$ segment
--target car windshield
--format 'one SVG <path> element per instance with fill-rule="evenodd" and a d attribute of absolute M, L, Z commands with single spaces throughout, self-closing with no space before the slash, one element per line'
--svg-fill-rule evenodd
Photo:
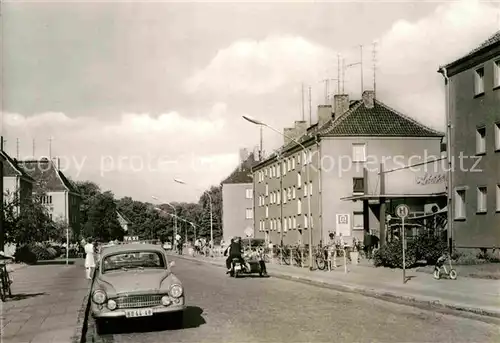
<path fill-rule="evenodd" d="M 102 264 L 103 268 L 102 273 L 114 270 L 143 269 L 146 268 L 155 268 L 164 269 L 166 264 L 164 258 L 160 253 L 152 251 L 135 251 L 129 252 L 119 253 L 107 256 L 103 260 Z"/>

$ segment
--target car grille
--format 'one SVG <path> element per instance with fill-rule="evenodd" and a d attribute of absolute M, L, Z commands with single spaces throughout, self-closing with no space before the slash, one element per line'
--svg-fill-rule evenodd
<path fill-rule="evenodd" d="M 120 297 L 116 299 L 117 307 L 123 309 L 130 308 L 134 308 L 147 307 L 156 306 L 161 304 L 161 299 L 164 295 L 130 295 L 132 296 Z"/>

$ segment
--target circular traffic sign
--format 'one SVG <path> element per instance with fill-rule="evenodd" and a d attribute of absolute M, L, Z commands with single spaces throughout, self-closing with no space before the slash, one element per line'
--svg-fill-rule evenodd
<path fill-rule="evenodd" d="M 254 232 L 253 228 L 249 227 L 247 227 L 244 232 L 247 237 L 252 237 L 254 233 Z"/>
<path fill-rule="evenodd" d="M 405 218 L 409 215 L 410 211 L 409 207 L 407 205 L 403 204 L 396 206 L 396 215 L 400 218 Z"/>

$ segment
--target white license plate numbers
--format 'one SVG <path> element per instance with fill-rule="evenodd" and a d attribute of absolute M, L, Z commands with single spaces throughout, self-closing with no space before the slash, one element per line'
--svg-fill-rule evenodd
<path fill-rule="evenodd" d="M 241 268 L 238 264 L 236 267 L 235 265 L 235 271 L 237 271 L 241 270 Z"/>
<path fill-rule="evenodd" d="M 149 308 L 145 309 L 127 310 L 126 309 L 125 314 L 126 318 L 132 318 L 143 317 L 152 316 L 153 314 L 153 310 Z"/>

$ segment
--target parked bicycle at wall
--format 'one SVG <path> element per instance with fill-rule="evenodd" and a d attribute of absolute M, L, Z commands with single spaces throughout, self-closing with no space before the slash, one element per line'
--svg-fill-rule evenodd
<path fill-rule="evenodd" d="M 448 253 L 444 253 L 436 262 L 436 264 L 434 270 L 433 275 L 435 279 L 440 279 L 442 274 L 444 274 L 452 280 L 456 280 L 458 275 L 457 274 L 456 270 L 452 268 L 451 258 Z M 448 269 L 446 265 L 446 264 L 447 260 L 449 262 Z"/>
<path fill-rule="evenodd" d="M 11 288 L 12 280 L 7 270 L 6 261 L 10 258 L 6 257 L 5 258 L 5 259 L 0 260 L 0 298 L 2 302 L 5 302 L 7 297 L 12 297 L 12 293 Z"/>

